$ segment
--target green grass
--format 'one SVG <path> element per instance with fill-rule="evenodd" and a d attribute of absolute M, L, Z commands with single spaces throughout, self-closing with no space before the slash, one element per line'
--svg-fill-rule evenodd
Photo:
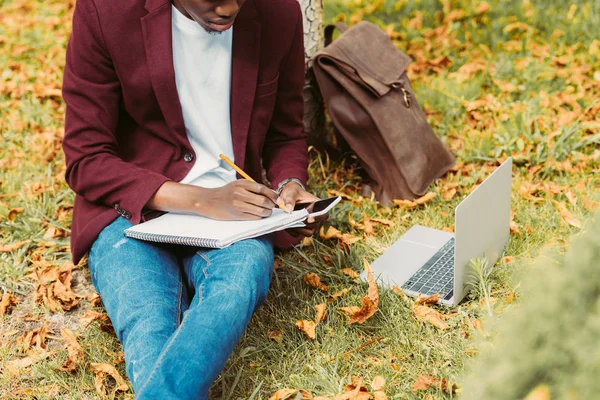
<path fill-rule="evenodd" d="M 311 152 L 310 187 L 317 195 L 326 196 L 329 189 L 343 190 L 356 201 L 344 201 L 333 211 L 329 222 L 343 232 L 365 237 L 345 250 L 335 241 L 318 239 L 277 257 L 281 267 L 275 271 L 269 297 L 254 319 L 211 391 L 211 399 L 265 399 L 283 387 L 306 389 L 314 395 L 335 397 L 355 374 L 368 383 L 379 374 L 387 379 L 385 392 L 390 399 L 452 398 L 433 387 L 423 393 L 410 390 L 420 374 L 458 382 L 479 350 L 477 342 L 483 335 L 471 327 L 474 320 L 503 314 L 506 309 L 519 307 L 519 281 L 529 264 L 545 247 L 564 252 L 568 238 L 580 230 L 564 222 L 555 203 L 562 203 L 584 226 L 600 200 L 599 149 L 600 77 L 593 74 L 600 69 L 600 54 L 592 36 L 600 22 L 600 4 L 577 0 L 570 20 L 569 5 L 561 1 L 489 1 L 490 11 L 477 15 L 478 2 L 467 0 L 452 2 L 452 10 L 464 10 L 464 18 L 446 23 L 442 1 L 333 1 L 326 3 L 326 20 L 356 21 L 361 18 L 392 27 L 397 36 L 396 45 L 417 60 L 410 76 L 433 129 L 465 166 L 431 185 L 438 197 L 418 209 L 387 208 L 359 196 L 360 168 L 351 158 L 345 163 L 333 162 L 325 155 Z M 12 253 L 0 253 L 0 288 L 12 290 L 20 299 L 19 305 L 1 321 L 0 331 L 35 329 L 45 320 L 53 331 L 47 345 L 59 353 L 26 369 L 16 377 L 0 374 L 0 398 L 23 398 L 15 390 L 58 385 L 60 399 L 99 398 L 94 389 L 94 374 L 84 366 L 70 374 L 60 370 L 66 356 L 60 336 L 60 325 L 77 331 L 88 362 L 110 362 L 121 348 L 114 334 L 101 331 L 96 322 L 86 329 L 79 325 L 79 314 L 93 307 L 85 300 L 74 310 L 56 314 L 33 302 L 35 285 L 29 276 L 39 258 L 61 264 L 69 259 L 68 237 L 52 239 L 54 246 L 39 247 L 50 225 L 69 231 L 73 195 L 64 182 L 64 159 L 60 149 L 65 104 L 46 90 L 60 88 L 65 45 L 70 27 L 66 1 L 0 0 L 0 129 L 0 244 L 29 240 L 29 244 Z M 520 233 L 513 233 L 503 258 L 488 275 L 483 274 L 466 302 L 451 310 L 440 308 L 443 313 L 458 313 L 447 321 L 451 329 L 442 331 L 413 317 L 410 304 L 391 291 L 381 291 L 380 311 L 362 325 L 347 325 L 347 317 L 336 308 L 359 304 L 367 289 L 338 271 L 346 266 L 361 272 L 363 256 L 372 261 L 412 225 L 419 224 L 440 228 L 453 228 L 453 210 L 463 197 L 497 165 L 496 160 L 511 155 L 515 160 L 512 208 Z M 327 305 L 329 317 L 317 327 L 317 340 L 309 341 L 295 326 L 296 320 L 314 317 L 314 305 L 326 301 L 326 294 L 304 284 L 303 276 L 314 271 L 330 286 L 329 294 L 351 286 L 351 293 Z M 393 228 L 378 227 L 371 236 L 351 227 L 348 215 L 360 222 L 363 216 L 386 218 L 396 222 Z M 11 342 L 19 335 L 0 339 L 0 369 L 19 355 Z M 464 80 L 457 78 L 460 67 L 480 58 L 487 67 Z M 75 275 L 75 292 L 93 290 L 85 264 Z M 529 181 L 541 185 L 534 202 L 519 190 Z M 444 56 L 451 61 L 447 68 L 424 67 L 422 62 Z M 458 183 L 458 195 L 445 201 L 440 194 L 450 183 Z M 532 28 L 505 31 L 505 26 L 520 21 Z M 468 112 L 469 101 L 487 99 L 482 107 Z M 282 330 L 282 343 L 269 339 L 269 331 Z M 8 211 L 21 206 L 25 211 L 9 222 Z M 421 27 L 410 24 L 419 11 L 422 15 Z M 502 82 L 510 82 L 515 90 L 501 91 Z M 32 185 L 44 188 L 32 195 Z M 517 288 L 517 302 L 509 301 Z M 568 67 L 556 61 L 567 58 Z M 47 398 L 39 388 L 37 398 Z M 116 399 L 132 395 L 117 393 Z M 124 363 L 117 366 L 124 373 Z"/>

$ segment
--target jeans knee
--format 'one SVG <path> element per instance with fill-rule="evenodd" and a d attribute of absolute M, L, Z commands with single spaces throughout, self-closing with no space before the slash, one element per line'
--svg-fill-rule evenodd
<path fill-rule="evenodd" d="M 236 269 L 238 273 L 235 274 L 237 282 L 255 295 L 256 307 L 262 304 L 267 296 L 269 290 L 271 277 L 273 269 L 274 257 L 273 251 L 271 247 L 258 240 L 255 240 L 244 244 L 244 253 L 239 259 L 238 264 Z"/>

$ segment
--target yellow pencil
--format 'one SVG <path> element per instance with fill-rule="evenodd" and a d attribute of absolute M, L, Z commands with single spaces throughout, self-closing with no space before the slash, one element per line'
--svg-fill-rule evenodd
<path fill-rule="evenodd" d="M 246 179 L 256 183 L 256 181 L 235 164 L 227 157 L 223 154 L 221 154 L 218 156 L 236 171 L 243 177 Z M 282 200 L 280 200 L 277 204 L 281 209 L 287 212 L 288 212 Z"/>

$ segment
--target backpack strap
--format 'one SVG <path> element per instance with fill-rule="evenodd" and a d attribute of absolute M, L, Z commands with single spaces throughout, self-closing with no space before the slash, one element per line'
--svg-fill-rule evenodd
<path fill-rule="evenodd" d="M 333 40 L 333 33 L 336 28 L 340 30 L 342 33 L 349 29 L 348 25 L 343 22 L 338 22 L 335 24 L 331 24 L 326 26 L 324 32 L 325 42 L 325 46 L 328 46 Z"/>

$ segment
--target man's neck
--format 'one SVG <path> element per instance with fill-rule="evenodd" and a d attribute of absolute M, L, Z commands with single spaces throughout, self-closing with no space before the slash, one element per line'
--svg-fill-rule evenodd
<path fill-rule="evenodd" d="M 185 9 L 182 5 L 179 0 L 173 0 L 172 2 L 176 9 L 183 15 L 187 18 L 191 20 L 193 20 L 193 19 Z"/>

